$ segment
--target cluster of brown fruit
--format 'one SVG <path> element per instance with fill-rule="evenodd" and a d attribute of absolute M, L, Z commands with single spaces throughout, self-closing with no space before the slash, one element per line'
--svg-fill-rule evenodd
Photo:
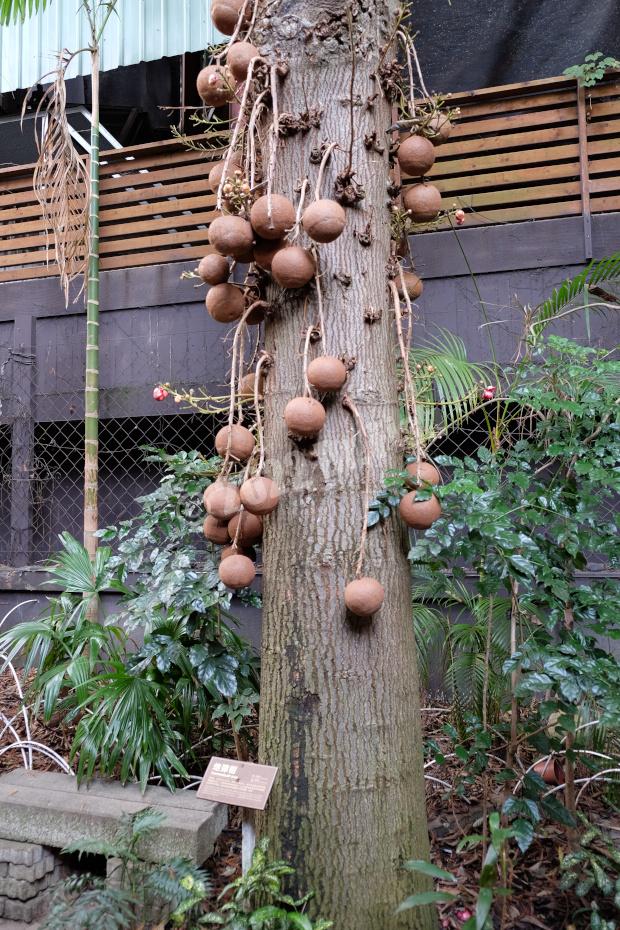
<path fill-rule="evenodd" d="M 280 492 L 276 484 L 269 478 L 259 475 L 247 479 L 239 486 L 220 478 L 207 487 L 202 498 L 207 514 L 203 526 L 204 537 L 213 543 L 224 546 L 218 571 L 221 581 L 229 587 L 236 589 L 247 587 L 255 578 L 254 553 L 253 545 L 261 540 L 263 528 L 263 517 L 275 510 L 279 502 Z M 240 463 L 248 462 L 255 450 L 255 441 L 251 431 L 238 424 L 220 429 L 215 439 L 216 451 L 223 457 L 227 456 Z"/>
<path fill-rule="evenodd" d="M 417 530 L 428 529 L 441 515 L 441 506 L 438 499 L 434 494 L 427 500 L 422 501 L 416 500 L 417 491 L 426 485 L 436 486 L 440 481 L 440 473 L 430 462 L 420 460 L 407 465 L 406 470 L 410 476 L 409 487 L 413 488 L 401 499 L 399 507 L 400 516 L 406 525 Z M 379 610 L 383 603 L 385 594 L 383 585 L 374 578 L 366 576 L 351 581 L 345 588 L 345 605 L 352 614 L 362 618 L 369 618 Z"/>
<path fill-rule="evenodd" d="M 436 186 L 422 180 L 432 167 L 436 157 L 436 148 L 449 138 L 452 126 L 450 120 L 444 115 L 436 113 L 424 128 L 425 134 L 412 134 L 401 143 L 396 156 L 400 169 L 404 174 L 421 180 L 405 188 L 403 195 L 403 203 L 414 222 L 430 222 L 436 218 L 441 209 L 441 194 Z"/>
<path fill-rule="evenodd" d="M 416 500 L 417 491 L 426 485 L 437 486 L 440 482 L 440 474 L 436 467 L 429 462 L 420 460 L 411 463 L 406 466 L 406 471 L 410 477 L 407 485 L 412 489 L 402 497 L 399 506 L 400 516 L 407 526 L 419 530 L 426 530 L 441 516 L 442 510 L 438 498 L 433 494 L 429 499 L 422 501 Z"/>

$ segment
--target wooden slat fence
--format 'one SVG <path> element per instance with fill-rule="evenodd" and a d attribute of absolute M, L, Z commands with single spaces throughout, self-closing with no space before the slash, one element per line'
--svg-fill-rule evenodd
<path fill-rule="evenodd" d="M 590 213 L 620 211 L 620 72 L 614 72 L 595 88 L 580 90 L 573 79 L 561 78 L 511 85 L 452 95 L 449 104 L 462 110 L 449 141 L 438 149 L 438 158 L 428 177 L 441 191 L 446 209 L 455 204 L 468 210 L 467 226 L 473 226 L 582 215 L 586 247 L 591 240 Z M 208 249 L 207 226 L 215 214 L 215 198 L 205 185 L 210 161 L 220 158 L 222 147 L 199 152 L 189 150 L 176 140 L 101 153 L 101 262 L 103 270 L 199 259 Z M 0 282 L 57 275 L 52 248 L 48 263 L 47 242 L 32 188 L 32 165 L 0 170 Z M 224 144 L 225 138 L 209 138 L 209 145 Z M 441 223 L 423 229 L 443 228 Z"/>
<path fill-rule="evenodd" d="M 214 148 L 207 151 L 192 151 L 176 140 L 102 152 L 101 158 L 101 268 L 105 270 L 198 259 L 208 251 L 207 228 L 215 213 L 215 197 L 208 188 L 206 181 L 211 162 L 221 157 L 223 140 L 211 137 L 208 141 Z M 54 259 L 53 241 L 48 242 L 32 187 L 33 165 L 0 170 L 0 281 L 19 280 L 58 275 Z M 198 137 L 193 141 L 204 144 L 207 137 Z"/>
<path fill-rule="evenodd" d="M 441 190 L 445 209 L 454 203 L 468 211 L 467 226 L 513 222 L 583 214 L 585 228 L 589 223 L 590 212 L 620 211 L 620 72 L 608 74 L 603 84 L 581 90 L 574 79 L 561 78 L 510 85 L 451 95 L 448 105 L 462 109 L 449 140 L 437 150 L 438 157 L 427 177 Z"/>

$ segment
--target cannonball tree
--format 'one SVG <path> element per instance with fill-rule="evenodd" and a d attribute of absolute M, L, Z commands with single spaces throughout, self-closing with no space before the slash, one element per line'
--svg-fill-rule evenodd
<path fill-rule="evenodd" d="M 280 770 L 266 811 L 257 819 L 257 832 L 270 838 L 274 854 L 295 862 L 292 894 L 312 886 L 319 911 L 340 930 L 434 927 L 434 912 L 425 907 L 396 914 L 397 905 L 412 890 L 412 877 L 401 868 L 404 859 L 428 857 L 418 685 L 407 550 L 407 527 L 428 528 L 441 511 L 430 487 L 440 479 L 421 446 L 413 383 L 407 362 L 413 331 L 412 302 L 423 288 L 413 269 L 406 236 L 415 221 L 433 222 L 441 211 L 441 194 L 424 176 L 434 163 L 434 147 L 446 138 L 452 116 L 426 91 L 402 6 L 392 0 L 234 0 L 216 0 L 213 20 L 231 39 L 199 76 L 198 87 L 206 106 L 236 98 L 238 110 L 227 151 L 208 176 L 221 215 L 209 228 L 213 253 L 202 261 L 196 275 L 211 285 L 206 309 L 232 333 L 229 418 L 215 442 L 223 461 L 220 481 L 206 498 L 205 535 L 224 548 L 219 577 L 230 587 L 241 588 L 254 578 L 253 547 L 262 539 L 264 606 L 263 613 L 260 760 Z M 402 469 L 409 457 L 407 502 L 379 524 L 368 507 L 390 470 Z M 402 173 L 408 171 L 414 182 L 402 196 Z"/>

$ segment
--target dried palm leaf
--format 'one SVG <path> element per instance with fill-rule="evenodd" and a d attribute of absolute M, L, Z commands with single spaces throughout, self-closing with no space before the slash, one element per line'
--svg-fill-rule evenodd
<path fill-rule="evenodd" d="M 66 72 L 76 54 L 64 50 L 58 55 L 56 68 L 41 79 L 52 78 L 37 107 L 35 119 L 45 118 L 45 127 L 40 142 L 37 135 L 38 158 L 33 175 L 33 189 L 41 210 L 46 233 L 49 261 L 49 238 L 53 238 L 55 255 L 66 303 L 68 303 L 70 283 L 84 273 L 88 257 L 89 206 L 89 179 L 85 161 L 77 154 L 71 135 L 66 113 Z M 32 93 L 32 88 L 24 101 L 23 115 Z"/>

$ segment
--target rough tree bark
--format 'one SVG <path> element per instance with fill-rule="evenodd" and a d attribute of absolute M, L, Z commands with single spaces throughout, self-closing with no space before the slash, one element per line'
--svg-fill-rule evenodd
<path fill-rule="evenodd" d="M 327 422 L 312 450 L 299 450 L 288 437 L 282 414 L 288 400 L 303 393 L 302 335 L 317 315 L 316 289 L 304 293 L 272 291 L 277 310 L 266 325 L 266 348 L 273 358 L 265 400 L 267 471 L 283 489 L 280 505 L 267 521 L 264 544 L 264 599 L 260 747 L 261 761 L 281 768 L 268 808 L 258 821 L 258 831 L 271 837 L 273 852 L 294 861 L 297 871 L 295 891 L 315 890 L 317 911 L 334 921 L 335 930 L 378 930 L 435 927 L 435 915 L 425 907 L 394 916 L 395 907 L 413 890 L 413 877 L 399 868 L 404 859 L 428 857 L 421 745 L 419 699 L 405 534 L 396 517 L 370 532 L 363 573 L 379 579 L 385 586 L 385 604 L 370 623 L 362 624 L 345 615 L 344 585 L 352 579 L 364 518 L 364 450 L 361 433 L 339 396 L 327 405 Z M 310 154 L 324 143 L 338 142 L 325 175 L 322 196 L 333 197 L 335 176 L 347 167 L 353 119 L 353 168 L 367 196 L 356 208 L 347 208 L 347 227 L 338 241 L 319 247 L 326 334 L 311 352 L 344 356 L 354 364 L 345 390 L 357 406 L 368 434 L 371 452 L 371 488 L 378 491 L 388 470 L 402 467 L 403 448 L 399 425 L 395 344 L 386 273 L 390 251 L 386 130 L 392 114 L 376 76 L 381 50 L 394 29 L 399 4 L 389 0 L 284 0 L 260 2 L 254 39 L 268 59 L 286 61 L 290 72 L 278 82 L 278 110 L 298 119 L 314 109 L 321 111 L 320 127 L 294 133 L 279 142 L 273 190 L 295 199 L 300 178 L 308 176 L 314 186 L 318 170 Z"/>

